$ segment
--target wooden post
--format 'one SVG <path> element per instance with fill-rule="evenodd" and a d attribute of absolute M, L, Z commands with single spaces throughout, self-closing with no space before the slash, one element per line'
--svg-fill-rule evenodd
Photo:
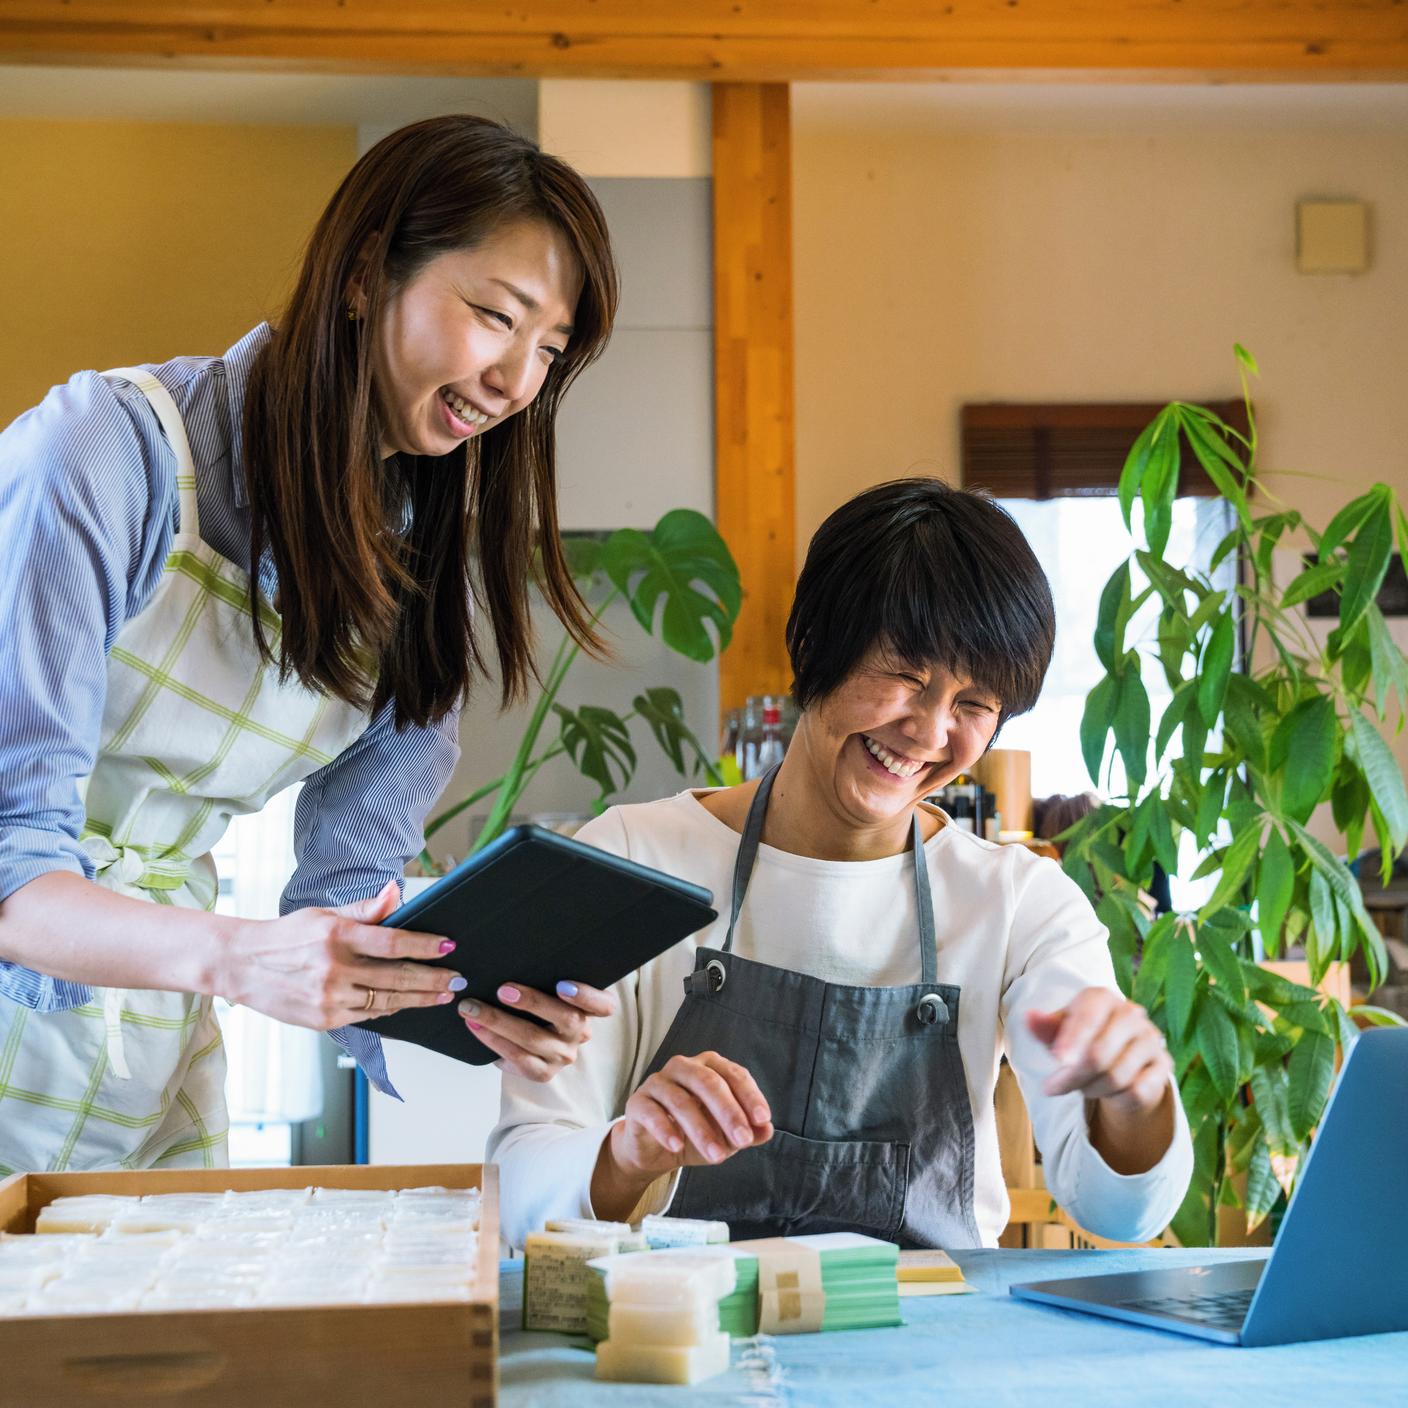
<path fill-rule="evenodd" d="M 789 90 L 786 84 L 718 84 L 713 88 L 714 275 L 716 395 L 716 514 L 719 530 L 739 563 L 745 599 L 730 646 L 720 660 L 720 707 L 737 707 L 749 693 L 786 691 L 791 679 L 784 638 L 795 569 L 794 414 Z"/>

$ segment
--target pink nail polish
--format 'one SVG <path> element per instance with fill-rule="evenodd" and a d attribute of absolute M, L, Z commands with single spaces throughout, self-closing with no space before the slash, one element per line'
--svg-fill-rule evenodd
<path fill-rule="evenodd" d="M 437 1003 L 442 1005 L 451 1002 L 454 998 L 455 994 L 449 992 L 445 992 L 438 996 Z"/>
<path fill-rule="evenodd" d="M 483 1029 L 481 1024 L 471 1020 L 467 1020 L 466 1023 L 467 1027 L 472 1031 L 477 1032 Z"/>
<path fill-rule="evenodd" d="M 454 951 L 456 947 L 456 942 L 449 940 L 445 940 L 439 945 L 438 952 L 442 955 L 446 955 Z"/>
<path fill-rule="evenodd" d="M 509 1003 L 517 1003 L 521 998 L 522 994 L 518 989 L 510 985 L 503 985 L 498 989 L 497 994 L 500 1000 Z"/>

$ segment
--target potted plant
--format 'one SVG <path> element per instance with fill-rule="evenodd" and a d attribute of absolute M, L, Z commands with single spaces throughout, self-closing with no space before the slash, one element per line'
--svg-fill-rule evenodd
<path fill-rule="evenodd" d="M 541 689 L 507 770 L 429 820 L 419 864 L 427 876 L 441 873 L 427 843 L 444 826 L 476 804 L 487 803 L 488 814 L 471 845 L 472 854 L 503 832 L 520 796 L 542 767 L 564 755 L 601 790 L 593 806 L 602 811 L 611 795 L 627 786 L 638 764 L 630 724 L 642 721 L 682 776 L 704 775 L 715 786 L 726 781 L 712 755 L 687 725 L 677 690 L 651 686 L 634 697 L 632 710 L 624 715 L 591 703 L 570 708 L 558 700 L 580 647 L 565 633 L 540 680 Z M 742 599 L 738 569 L 730 551 L 709 520 L 693 510 L 677 509 L 665 514 L 650 532 L 622 528 L 601 539 L 583 534 L 563 538 L 572 572 L 599 623 L 610 604 L 624 597 L 641 627 L 687 658 L 705 664 L 728 645 Z"/>
<path fill-rule="evenodd" d="M 1196 1172 L 1172 1230 L 1187 1245 L 1216 1241 L 1218 1207 L 1243 1202 L 1249 1229 L 1261 1222 L 1290 1188 L 1326 1101 L 1339 1044 L 1353 1038 L 1357 1022 L 1398 1023 L 1396 1015 L 1371 1006 L 1345 1007 L 1316 989 L 1332 963 L 1363 955 L 1372 989 L 1385 977 L 1386 951 L 1347 863 L 1308 829 L 1312 814 L 1326 802 L 1352 859 L 1370 827 L 1381 854 L 1384 881 L 1408 838 L 1408 802 L 1402 773 L 1375 723 L 1408 709 L 1408 667 L 1375 602 L 1395 545 L 1408 557 L 1408 518 L 1394 490 L 1382 483 L 1343 506 L 1321 532 L 1275 498 L 1257 476 L 1257 431 L 1247 384 L 1257 365 L 1240 345 L 1236 351 L 1250 430 L 1245 437 L 1204 408 L 1176 402 L 1164 408 L 1133 445 L 1118 486 L 1127 527 L 1142 503 L 1141 540 L 1103 588 L 1094 642 L 1105 673 L 1088 697 L 1080 733 L 1084 759 L 1098 786 L 1107 756 L 1122 759 L 1126 788 L 1070 831 L 1063 864 L 1098 906 L 1122 988 L 1147 1008 L 1166 1036 L 1194 1139 Z M 1213 567 L 1232 556 L 1239 578 L 1231 590 L 1164 560 L 1184 443 L 1236 514 L 1234 525 L 1215 550 Z M 1145 899 L 1156 865 L 1177 874 L 1181 839 L 1198 857 L 1191 878 L 1217 878 L 1198 911 L 1150 917 Z M 1338 597 L 1338 625 L 1321 644 L 1292 608 L 1326 591 Z M 1272 574 L 1273 553 L 1284 539 L 1308 540 L 1316 556 L 1283 587 Z M 1303 947 L 1312 986 L 1296 984 L 1259 966 L 1294 945 Z M 1160 668 L 1173 692 L 1159 719 L 1152 718 L 1143 671 Z M 1131 621 L 1147 604 L 1158 620 L 1151 639 L 1131 639 Z"/>

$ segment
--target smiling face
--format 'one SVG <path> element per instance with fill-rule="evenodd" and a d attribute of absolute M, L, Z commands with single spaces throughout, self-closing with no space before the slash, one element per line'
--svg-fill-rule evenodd
<path fill-rule="evenodd" d="M 384 428 L 382 452 L 441 456 L 527 407 L 541 389 L 553 363 L 565 354 L 582 285 L 580 265 L 562 232 L 543 221 L 504 223 L 474 247 L 445 252 L 429 260 L 404 284 L 390 291 L 375 336 L 374 362 L 376 390 Z"/>
<path fill-rule="evenodd" d="M 789 756 L 795 752 L 805 764 L 806 788 L 837 826 L 858 832 L 879 834 L 908 827 L 913 806 L 977 763 L 989 746 L 1000 723 L 1001 702 L 990 693 L 940 667 L 916 667 L 875 646 L 837 688 L 803 712 Z"/>

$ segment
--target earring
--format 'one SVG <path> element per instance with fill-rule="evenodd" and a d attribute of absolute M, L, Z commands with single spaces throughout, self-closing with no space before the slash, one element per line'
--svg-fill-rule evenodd
<path fill-rule="evenodd" d="M 349 304 L 347 308 L 347 317 L 349 321 L 355 323 L 358 319 L 358 314 L 355 307 L 353 305 Z"/>

